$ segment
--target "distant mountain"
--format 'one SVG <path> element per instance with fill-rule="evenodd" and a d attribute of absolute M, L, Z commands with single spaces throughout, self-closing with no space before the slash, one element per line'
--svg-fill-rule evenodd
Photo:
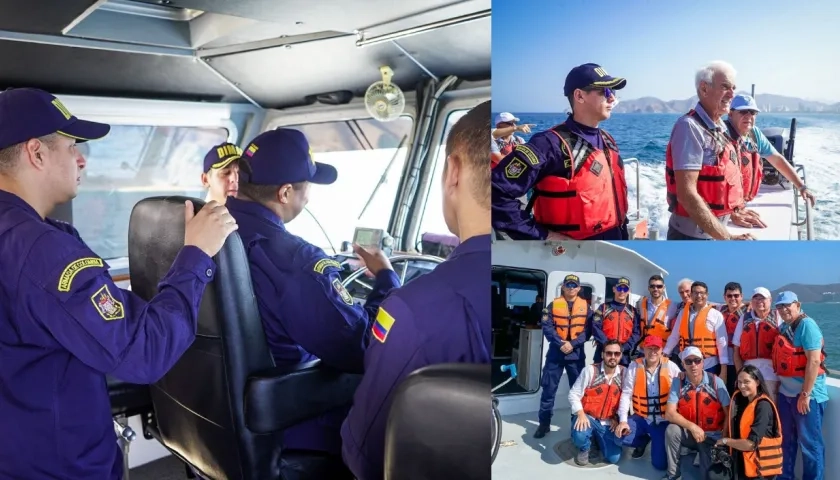
<path fill-rule="evenodd" d="M 831 104 L 772 94 L 756 94 L 756 101 L 762 112 L 810 113 L 840 113 L 840 103 Z M 687 99 L 666 101 L 653 97 L 646 97 L 629 100 L 622 100 L 612 112 L 617 113 L 684 113 L 691 109 L 698 101 L 697 95 Z M 746 95 L 750 92 L 738 92 Z"/>
<path fill-rule="evenodd" d="M 817 285 L 810 285 L 794 283 L 785 285 L 771 292 L 774 299 L 778 293 L 782 291 L 791 291 L 795 293 L 801 302 L 840 301 L 840 283 Z M 825 293 L 833 293 L 830 295 L 822 295 Z"/>

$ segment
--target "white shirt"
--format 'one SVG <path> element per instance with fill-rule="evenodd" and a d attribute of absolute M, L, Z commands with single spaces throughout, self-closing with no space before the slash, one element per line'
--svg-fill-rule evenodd
<path fill-rule="evenodd" d="M 587 365 L 581 373 L 570 390 L 568 396 L 572 414 L 576 414 L 583 409 L 582 400 L 585 391 L 589 386 L 594 378 L 594 365 Z M 608 384 L 612 383 L 614 378 L 618 375 L 620 380 L 625 370 L 624 366 L 618 365 L 615 370 L 612 376 L 607 377 Z M 601 420 L 601 425 L 610 425 L 610 419 Z M 600 372 L 604 373 L 604 364 L 601 363 Z"/>
<path fill-rule="evenodd" d="M 706 320 L 706 328 L 714 333 L 715 338 L 718 351 L 718 356 L 714 356 L 704 359 L 704 371 L 719 364 L 725 365 L 730 363 L 728 348 L 728 337 L 723 316 L 716 308 L 713 307 L 708 309 Z M 672 331 L 665 346 L 664 351 L 665 355 L 670 355 L 679 343 L 682 318 L 682 312 L 678 312 Z M 693 308 L 689 316 L 689 327 L 693 326 L 693 322 L 697 313 Z"/>
<path fill-rule="evenodd" d="M 774 370 L 773 366 L 772 359 L 753 359 L 749 360 L 745 360 L 743 365 L 753 365 L 761 372 L 765 380 L 770 381 L 778 381 L 779 379 Z M 739 347 L 744 325 L 744 319 L 745 315 L 742 315 L 737 324 L 733 336 L 733 345 L 737 348 Z M 770 315 L 774 315 L 775 317 L 777 327 L 781 325 L 783 322 L 777 311 L 771 311 Z"/>
<path fill-rule="evenodd" d="M 655 369 L 652 373 L 647 370 L 643 362 L 641 366 L 634 360 L 627 368 L 623 381 L 618 413 L 620 422 L 627 422 L 629 414 L 632 413 L 632 399 L 638 368 L 644 369 L 646 374 L 648 396 L 658 395 L 659 388 L 660 368 Z M 668 361 L 667 366 L 671 379 L 678 377 L 681 372 L 678 366 L 673 362 Z M 646 419 L 648 424 L 655 420 L 653 415 L 648 415 Z M 658 414 L 655 419 L 657 424 L 665 420 Z M 662 411 L 665 412 L 665 406 L 667 402 L 667 397 L 662 403 Z"/>

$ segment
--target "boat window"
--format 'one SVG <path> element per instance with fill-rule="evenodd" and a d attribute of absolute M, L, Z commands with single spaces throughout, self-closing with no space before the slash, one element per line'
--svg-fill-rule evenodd
<path fill-rule="evenodd" d="M 429 191 L 422 213 L 422 218 L 418 232 L 418 243 L 420 237 L 425 233 L 431 233 L 451 235 L 445 223 L 442 211 L 442 190 L 441 179 L 446 156 L 445 147 L 448 136 L 451 129 L 457 121 L 467 113 L 470 109 L 462 109 L 460 110 L 454 110 L 448 114 L 439 147 L 435 156 L 434 173 L 430 180 Z"/>
<path fill-rule="evenodd" d="M 381 122 L 371 119 L 361 119 L 285 126 L 303 132 L 309 141 L 315 161 L 330 164 L 338 169 L 338 179 L 333 185 L 312 185 L 306 210 L 287 226 L 289 231 L 324 249 L 328 254 L 340 250 L 342 241 L 351 241 L 356 227 L 380 228 L 387 229 L 394 205 L 399 182 L 402 177 L 413 127 L 413 119 L 408 116 L 402 116 L 390 122 Z"/>
<path fill-rule="evenodd" d="M 227 129 L 219 127 L 176 127 L 129 125 L 113 125 L 109 134 L 101 140 L 81 144 L 77 147 L 87 160 L 78 194 L 72 203 L 73 224 L 89 247 L 98 255 L 107 260 L 128 257 L 128 228 L 131 212 L 135 204 L 144 198 L 162 195 L 183 195 L 204 199 L 205 193 L 200 180 L 204 156 L 212 147 L 229 139 Z"/>

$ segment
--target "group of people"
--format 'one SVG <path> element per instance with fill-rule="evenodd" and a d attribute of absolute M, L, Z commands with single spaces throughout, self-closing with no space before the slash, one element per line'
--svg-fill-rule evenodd
<path fill-rule="evenodd" d="M 564 122 L 523 141 L 515 132 L 530 133 L 531 125 L 518 125 L 519 119 L 507 112 L 498 115 L 491 139 L 492 221 L 496 232 L 514 240 L 541 239 L 628 240 L 628 190 L 624 166 L 618 142 L 598 124 L 610 118 L 617 91 L 626 86 L 626 79 L 609 75 L 600 65 L 588 63 L 573 68 L 566 77 L 564 91 L 572 110 Z M 815 197 L 782 154 L 778 152 L 754 123 L 760 109 L 750 95 L 736 95 L 735 70 L 729 63 L 716 61 L 700 69 L 694 78 L 698 104 L 675 122 L 667 147 L 664 173 L 670 217 L 667 240 L 748 240 L 754 238 L 750 233 L 733 235 L 727 228 L 728 223 L 743 227 L 766 228 L 759 214 L 746 205 L 757 196 L 762 180 L 764 159 L 793 184 L 805 200 L 814 204 Z"/>
<path fill-rule="evenodd" d="M 823 414 L 828 399 L 823 335 L 818 324 L 803 311 L 795 292 L 781 291 L 773 302 L 769 290 L 759 286 L 745 303 L 741 285 L 733 281 L 724 286 L 723 303 L 712 304 L 706 283 L 684 279 L 678 285 L 680 300 L 667 299 L 662 275 L 653 275 L 648 282 L 648 292 L 633 305 L 630 301 L 630 280 L 621 277 L 613 288 L 613 299 L 594 308 L 580 295 L 581 283 L 577 275 L 566 275 L 558 296 L 542 311 L 542 328 L 549 345 L 541 382 L 542 394 L 535 438 L 549 434 L 558 385 L 564 371 L 568 375 L 572 441 L 578 449 L 576 464 L 587 465 L 594 438 L 607 462 L 618 463 L 624 447 L 633 447 L 632 458 L 641 459 L 650 443 L 652 466 L 666 472 L 663 480 L 681 478 L 681 456 L 697 450 L 695 462 L 704 472 L 716 469 L 712 461 L 713 449 L 727 449 L 734 461 L 737 478 L 793 480 L 797 451 L 801 449 L 804 479 L 824 479 L 825 447 L 821 433 Z M 593 363 L 587 362 L 584 346 L 591 337 L 596 345 Z"/>
<path fill-rule="evenodd" d="M 364 375 L 352 405 L 285 430 L 282 449 L 307 453 L 305 467 L 280 457 L 278 468 L 297 478 L 383 478 L 386 419 L 394 390 L 408 374 L 426 365 L 451 362 L 490 363 L 490 302 L 486 287 L 490 280 L 490 189 L 486 166 L 486 140 L 490 115 L 489 101 L 474 108 L 453 125 L 445 146 L 447 156 L 442 178 L 443 214 L 450 231 L 460 239 L 460 246 L 432 272 L 403 287 L 383 252 L 354 248 L 376 280 L 364 306 L 357 305 L 341 284 L 341 266 L 320 249 L 285 230 L 306 205 L 311 184 L 331 184 L 339 175 L 334 167 L 314 161 L 307 138 L 298 130 L 282 128 L 261 133 L 242 149 L 230 143 L 214 147 L 205 157 L 202 181 L 208 189 L 207 203 L 196 213 L 192 202 L 186 202 L 184 245 L 153 298 L 147 301 L 113 283 L 106 262 L 88 247 L 72 225 L 49 218 L 51 210 L 75 198 L 86 161 L 77 145 L 106 136 L 111 126 L 78 119 L 54 96 L 38 89 L 22 88 L 0 92 L 0 248 L 2 265 L 0 323 L 0 476 L 7 478 L 122 478 L 123 461 L 114 434 L 105 374 L 136 384 L 155 383 L 174 365 L 195 338 L 202 294 L 217 273 L 213 257 L 235 230 L 245 246 L 255 294 L 270 350 L 277 365 L 294 365 L 317 358 L 330 367 Z"/>

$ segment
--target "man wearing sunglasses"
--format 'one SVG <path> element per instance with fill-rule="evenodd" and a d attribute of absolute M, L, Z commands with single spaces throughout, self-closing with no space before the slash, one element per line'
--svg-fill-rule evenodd
<path fill-rule="evenodd" d="M 670 393 L 666 407 L 665 418 L 670 424 L 666 429 L 665 438 L 668 467 L 667 473 L 662 480 L 675 480 L 681 478 L 680 457 L 680 448 L 685 447 L 698 450 L 700 471 L 707 472 L 711 464 L 711 443 L 705 441 L 707 437 L 715 440 L 720 439 L 728 417 L 730 398 L 723 380 L 715 375 L 703 370 L 704 357 L 699 348 L 691 346 L 682 351 L 681 358 L 686 372 L 672 382 Z"/>
<path fill-rule="evenodd" d="M 570 102 L 572 113 L 564 122 L 546 131 L 537 133 L 525 144 L 516 146 L 491 172 L 493 206 L 492 217 L 493 228 L 515 240 L 537 239 L 628 240 L 627 221 L 628 199 L 623 161 L 613 137 L 597 126 L 609 118 L 616 101 L 615 91 L 625 87 L 626 79 L 611 76 L 599 65 L 588 63 L 572 69 L 566 78 L 564 94 Z M 533 193 L 524 211 L 519 199 L 532 189 Z"/>
<path fill-rule="evenodd" d="M 544 335 L 550 341 L 541 380 L 541 401 L 538 415 L 539 425 L 533 438 L 542 438 L 549 432 L 556 394 L 564 369 L 571 389 L 585 365 L 584 345 L 591 335 L 592 311 L 587 301 L 579 296 L 581 282 L 578 276 L 571 274 L 565 277 L 561 289 L 561 295 L 554 299 L 543 311 L 541 323 Z"/>
<path fill-rule="evenodd" d="M 803 466 L 803 479 L 823 480 L 825 476 L 825 447 L 822 435 L 822 426 L 826 404 L 829 399 L 827 388 L 823 334 L 816 322 L 801 310 L 801 305 L 796 294 L 789 291 L 779 292 L 775 306 L 783 321 L 778 338 L 773 348 L 773 364 L 780 381 L 777 405 L 783 434 L 782 446 L 784 462 L 782 474 L 778 476 L 778 480 L 793 480 L 798 447 L 801 447 Z"/>
<path fill-rule="evenodd" d="M 630 362 L 632 353 L 640 337 L 640 321 L 639 312 L 629 304 L 630 280 L 622 276 L 613 288 L 614 299 L 603 304 L 593 313 L 592 334 L 597 344 L 593 359 L 596 363 L 601 361 L 603 346 L 609 341 L 617 341 L 621 344 L 623 354 L 620 362 L 622 366 L 628 366 Z"/>
<path fill-rule="evenodd" d="M 761 185 L 763 166 L 762 159 L 766 159 L 775 169 L 794 185 L 804 200 L 814 205 L 815 197 L 807 188 L 804 182 L 798 176 L 789 162 L 780 154 L 776 150 L 754 122 L 760 110 L 752 96 L 741 94 L 735 96 L 732 100 L 728 117 L 725 122 L 729 134 L 739 149 L 742 184 L 744 191 L 744 202 L 740 210 L 732 214 L 731 221 L 738 226 L 766 228 L 758 213 L 746 208 L 746 204 L 755 198 Z"/>
<path fill-rule="evenodd" d="M 728 282 L 724 288 L 724 303 L 717 307 L 724 319 L 724 324 L 727 332 L 728 356 L 729 362 L 721 367 L 726 369 L 726 380 L 727 388 L 730 393 L 734 392 L 737 373 L 735 368 L 734 359 L 733 337 L 739 321 L 748 310 L 750 305 L 743 303 L 742 286 L 736 282 Z"/>
<path fill-rule="evenodd" d="M 637 306 L 640 318 L 640 329 L 643 337 L 650 335 L 660 338 L 664 344 L 670 335 L 670 329 L 667 314 L 672 303 L 670 299 L 665 299 L 664 280 L 661 275 L 656 274 L 650 277 L 648 284 L 649 295 L 643 297 L 638 301 Z"/>

